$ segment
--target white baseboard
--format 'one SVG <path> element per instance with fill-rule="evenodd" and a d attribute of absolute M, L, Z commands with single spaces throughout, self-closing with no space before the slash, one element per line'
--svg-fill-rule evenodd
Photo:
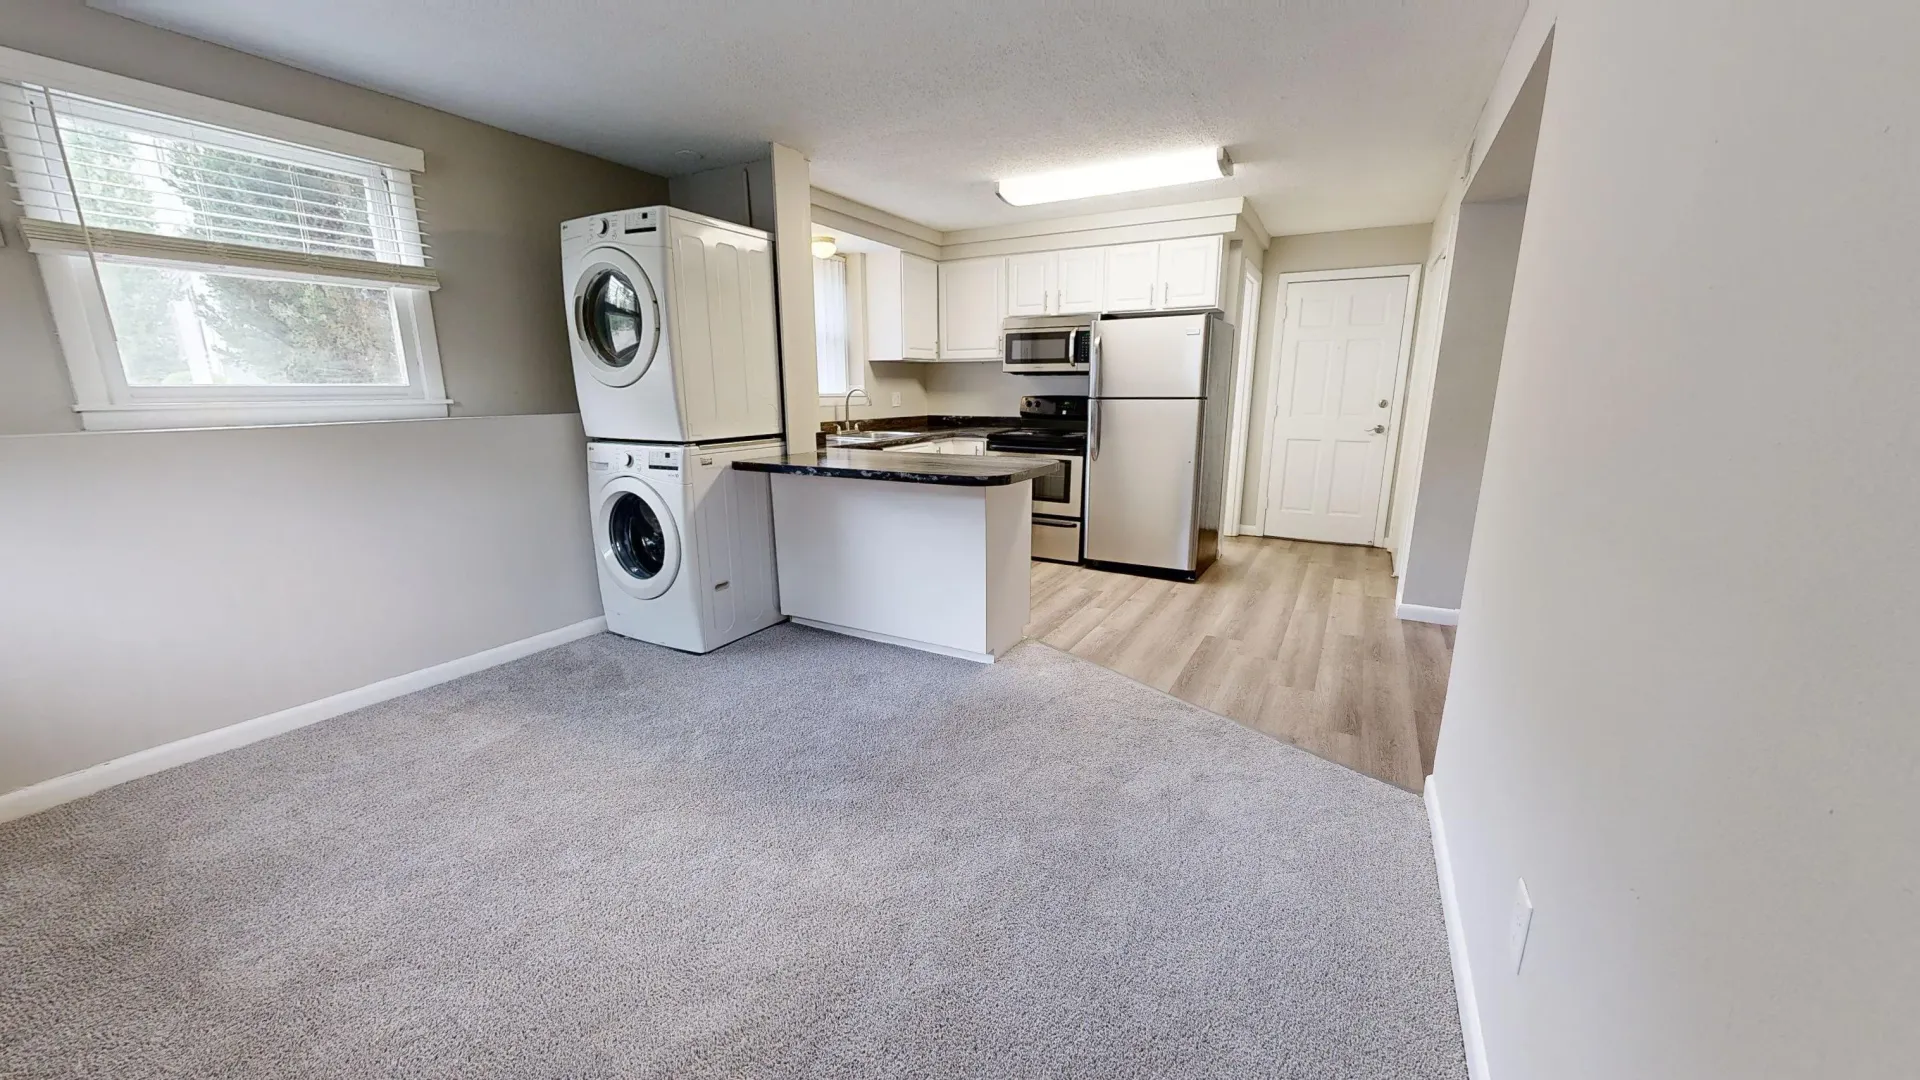
<path fill-rule="evenodd" d="M 967 660 L 984 664 L 992 664 L 997 659 L 993 653 L 976 652 L 939 644 L 927 642 L 795 616 L 790 619 L 796 624 L 873 641 Z"/>
<path fill-rule="evenodd" d="M 1461 1017 L 1461 1025 L 1470 1080 L 1490 1080 L 1485 1047 L 1465 936 L 1440 804 L 1439 786 L 1436 777 L 1430 776 L 1425 780 L 1424 799 L 1430 825 L 1457 1000 Z"/>
<path fill-rule="evenodd" d="M 134 753 L 0 795 L 0 823 L 24 817 L 134 779 L 258 741 L 521 658 L 606 630 L 605 618 L 597 617 L 286 709 Z"/>
<path fill-rule="evenodd" d="M 1450 626 L 1457 626 L 1459 621 L 1459 610 L 1455 608 L 1442 608 L 1400 603 L 1396 607 L 1396 617 L 1403 621 L 1411 621 Z"/>

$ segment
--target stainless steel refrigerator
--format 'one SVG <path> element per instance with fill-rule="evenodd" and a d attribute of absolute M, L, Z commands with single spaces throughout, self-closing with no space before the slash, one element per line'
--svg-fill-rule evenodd
<path fill-rule="evenodd" d="M 1094 320 L 1090 350 L 1088 444 L 1083 505 L 1085 562 L 1090 565 L 1188 580 L 1197 579 L 1216 558 L 1234 329 L 1216 311 L 1104 317 Z"/>

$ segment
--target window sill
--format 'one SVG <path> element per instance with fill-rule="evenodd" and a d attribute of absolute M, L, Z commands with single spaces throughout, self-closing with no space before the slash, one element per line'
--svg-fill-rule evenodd
<path fill-rule="evenodd" d="M 451 402 L 447 399 L 386 401 L 308 399 L 238 403 L 180 402 L 76 406 L 85 431 L 124 431 L 291 425 L 447 418 Z"/>

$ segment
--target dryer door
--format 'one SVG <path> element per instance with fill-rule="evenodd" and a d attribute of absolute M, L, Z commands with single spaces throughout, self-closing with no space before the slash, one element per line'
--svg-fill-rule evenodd
<path fill-rule="evenodd" d="M 595 546 L 604 571 L 627 593 L 639 599 L 653 599 L 663 594 L 672 586 L 681 564 L 682 546 L 670 508 L 652 488 L 636 477 L 617 477 L 599 490 L 594 519 Z"/>
<path fill-rule="evenodd" d="M 614 247 L 598 247 L 587 252 L 578 263 L 570 321 L 575 355 L 599 381 L 615 388 L 631 385 L 643 376 L 657 355 L 661 331 L 661 315 L 657 292 L 647 274 L 629 254 Z"/>

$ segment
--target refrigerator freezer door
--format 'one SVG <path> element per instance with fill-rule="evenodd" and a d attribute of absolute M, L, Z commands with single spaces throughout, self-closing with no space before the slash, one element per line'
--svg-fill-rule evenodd
<path fill-rule="evenodd" d="M 1083 505 L 1085 559 L 1189 572 L 1196 569 L 1199 539 L 1197 469 L 1204 401 L 1196 398 L 1179 399 L 1105 399 L 1090 401 L 1090 437 Z"/>
<path fill-rule="evenodd" d="M 1089 396 L 1097 398 L 1196 398 L 1206 395 L 1205 372 L 1211 315 L 1200 313 L 1131 318 L 1105 318 L 1095 321 Z"/>

